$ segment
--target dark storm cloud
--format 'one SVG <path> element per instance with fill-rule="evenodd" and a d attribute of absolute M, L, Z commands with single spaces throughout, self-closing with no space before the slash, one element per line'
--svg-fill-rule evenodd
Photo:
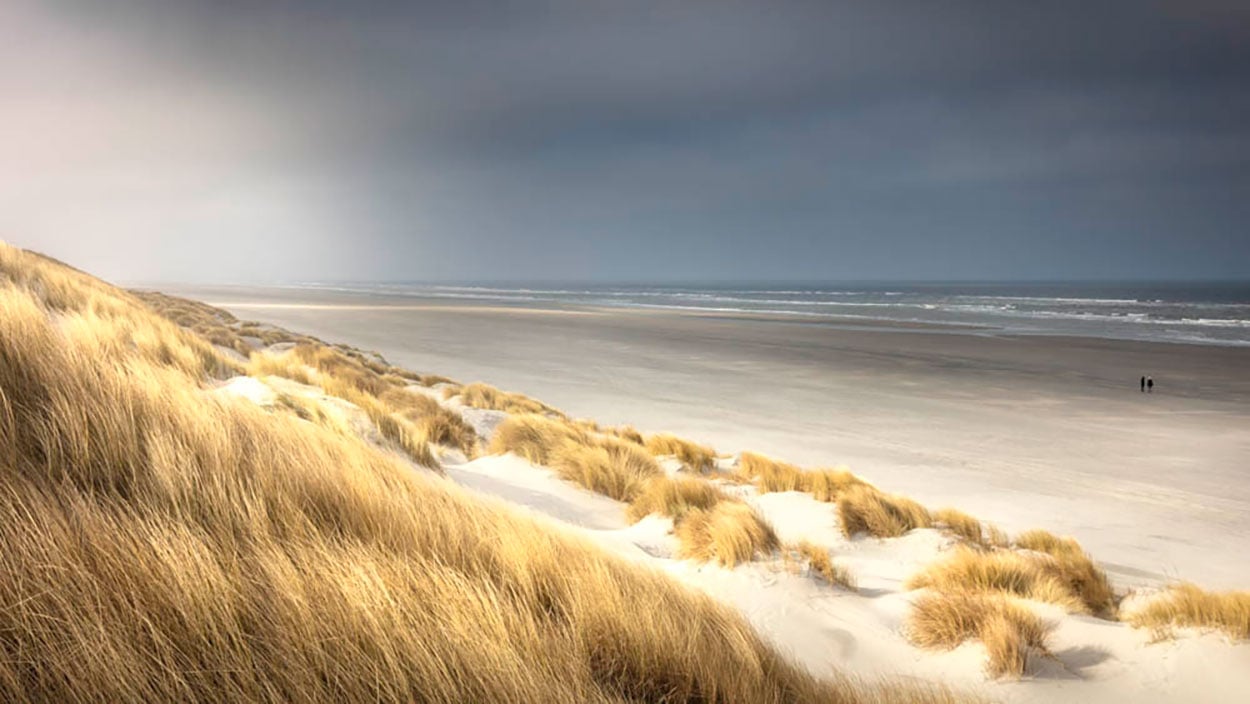
<path fill-rule="evenodd" d="M 120 275 L 186 277 L 538 279 L 1217 277 L 1250 277 L 1250 15 L 1239 3 L 723 2 L 360 3 L 305 2 L 80 4 L 18 17 L 64 46 L 86 46 L 76 61 L 45 51 L 49 78 L 82 74 L 123 113 L 136 97 L 151 104 L 135 128 L 115 127 L 137 143 L 147 177 L 118 197 L 88 199 L 99 241 L 140 243 L 148 257 L 107 261 Z M 20 243 L 24 224 L 68 257 L 86 235 L 64 233 L 73 223 L 30 214 L 0 223 Z M 120 148 L 89 164 L 102 179 L 134 171 L 134 151 Z M 46 192 L 95 193 L 96 184 L 50 178 Z M 148 188 L 170 208 L 155 223 L 140 215 Z M 97 54 L 108 57 L 104 69 L 78 68 Z M 204 125 L 186 124 L 204 111 L 214 117 Z"/>

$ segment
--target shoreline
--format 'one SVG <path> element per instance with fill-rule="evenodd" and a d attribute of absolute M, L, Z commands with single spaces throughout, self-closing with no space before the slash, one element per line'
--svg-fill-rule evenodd
<path fill-rule="evenodd" d="M 544 300 L 522 301 L 470 297 L 458 298 L 424 295 L 414 292 L 372 292 L 304 287 L 227 284 L 209 285 L 161 284 L 136 284 L 131 287 L 139 290 L 196 292 L 204 302 L 246 309 L 297 308 L 323 308 L 346 309 L 348 304 L 321 304 L 306 302 L 312 299 L 356 298 L 372 302 L 349 307 L 364 310 L 429 310 L 452 309 L 468 311 L 515 311 L 529 314 L 586 313 L 632 315 L 666 315 L 701 318 L 769 322 L 822 326 L 851 330 L 858 329 L 907 332 L 924 331 L 940 333 L 1068 340 L 1095 340 L 1152 345 L 1158 344 L 1188 348 L 1221 348 L 1250 349 L 1250 341 L 1167 339 L 1145 339 L 1137 337 L 1016 329 L 990 324 L 905 320 L 847 314 L 843 315 L 802 311 L 761 311 L 656 305 L 611 305 Z M 305 302 L 246 301 L 237 299 L 238 293 L 247 291 L 264 291 L 267 296 Z"/>
<path fill-rule="evenodd" d="M 859 312 L 836 312 L 815 308 L 759 309 L 696 304 L 652 303 L 627 297 L 613 300 L 629 301 L 620 304 L 594 299 L 578 299 L 579 292 L 559 290 L 500 289 L 500 294 L 448 293 L 426 292 L 420 289 L 401 290 L 322 287 L 225 284 L 191 286 L 176 284 L 177 288 L 192 288 L 211 297 L 215 294 L 236 300 L 239 292 L 256 289 L 291 300 L 306 300 L 322 296 L 370 300 L 370 305 L 397 307 L 415 305 L 450 307 L 486 306 L 530 311 L 543 310 L 602 311 L 625 314 L 665 314 L 749 320 L 765 320 L 802 324 L 908 330 L 954 331 L 960 333 L 1021 336 L 1072 337 L 1195 346 L 1250 348 L 1250 337 L 1238 338 L 1204 332 L 1203 319 L 1136 320 L 1143 313 L 1119 313 L 1109 316 L 1092 315 L 1111 327 L 1086 324 L 1086 314 L 1058 314 L 1053 325 L 1043 323 L 1051 314 L 1044 312 L 982 320 L 959 319 L 958 304 L 948 310 L 940 300 L 929 306 L 912 301 L 899 306 L 943 311 L 953 319 L 924 319 L 932 316 L 900 317 Z M 1085 299 L 1014 298 L 1006 296 L 1004 301 L 1033 300 L 1078 301 Z M 853 302 L 838 305 L 875 306 L 882 304 Z M 1188 324 L 1199 325 L 1192 330 L 1173 327 Z M 1133 302 L 1116 300 L 1094 301 L 1113 304 Z M 160 289 L 159 284 L 146 284 L 146 288 Z M 787 301 L 758 301 L 785 305 Z M 1162 325 L 1127 325 L 1136 322 Z M 1167 305 L 1191 305 L 1179 302 Z"/>

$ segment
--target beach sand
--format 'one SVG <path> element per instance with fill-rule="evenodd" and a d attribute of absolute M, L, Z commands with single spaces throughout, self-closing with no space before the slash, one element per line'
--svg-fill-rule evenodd
<path fill-rule="evenodd" d="M 279 288 L 161 286 L 162 290 L 224 307 L 242 318 L 262 321 L 380 352 L 399 366 L 524 392 L 577 416 L 688 436 L 730 453 L 749 449 L 810 466 L 844 465 L 888 491 L 906 494 L 932 507 L 955 506 L 1014 532 L 1038 526 L 1077 537 L 1121 586 L 1155 585 L 1182 577 L 1212 589 L 1250 587 L 1250 562 L 1242 559 L 1250 530 L 1250 349 L 1039 336 L 1007 336 L 985 331 L 856 324 L 801 318 L 776 318 L 594 308 L 523 308 L 494 304 Z M 1156 393 L 1141 394 L 1137 380 L 1145 373 L 1156 379 Z"/>

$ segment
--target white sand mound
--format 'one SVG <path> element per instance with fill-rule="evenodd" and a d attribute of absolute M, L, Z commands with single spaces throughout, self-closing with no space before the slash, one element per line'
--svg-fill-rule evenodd
<path fill-rule="evenodd" d="M 1042 616 L 1056 624 L 1051 640 L 1055 658 L 1039 660 L 1023 680 L 988 681 L 984 673 L 985 651 L 979 643 L 967 643 L 951 652 L 929 652 L 910 645 L 902 630 L 915 593 L 902 590 L 907 577 L 951 548 L 955 541 L 937 530 L 916 530 L 896 539 L 845 538 L 838 529 L 836 508 L 797 491 L 759 495 L 753 487 L 726 484 L 722 487 L 753 505 L 773 526 L 784 543 L 806 540 L 829 549 L 835 561 L 850 568 L 859 588 L 853 593 L 776 560 L 751 563 L 732 569 L 677 559 L 671 519 L 652 516 L 630 526 L 625 518 L 625 505 L 563 481 L 553 472 L 512 455 L 489 456 L 446 469 L 448 477 L 475 491 L 497 497 L 558 521 L 621 556 L 653 566 L 738 608 L 767 639 L 818 675 L 841 672 L 941 681 L 1006 702 L 1250 702 L 1250 643 L 1232 644 L 1217 634 L 1185 634 L 1174 642 L 1150 643 L 1149 633 L 1115 622 L 1065 613 L 1049 604 L 1031 603 Z"/>

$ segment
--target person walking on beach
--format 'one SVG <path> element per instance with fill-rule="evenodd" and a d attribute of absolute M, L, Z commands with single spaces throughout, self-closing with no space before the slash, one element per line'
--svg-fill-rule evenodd
<path fill-rule="evenodd" d="M 1152 377 L 1146 377 L 1146 384 L 1147 392 L 1152 394 L 1154 383 Z"/>
<path fill-rule="evenodd" d="M 1147 382 L 1146 376 L 1143 375 L 1140 379 L 1140 389 L 1143 394 L 1146 390 L 1146 380 Z"/>

